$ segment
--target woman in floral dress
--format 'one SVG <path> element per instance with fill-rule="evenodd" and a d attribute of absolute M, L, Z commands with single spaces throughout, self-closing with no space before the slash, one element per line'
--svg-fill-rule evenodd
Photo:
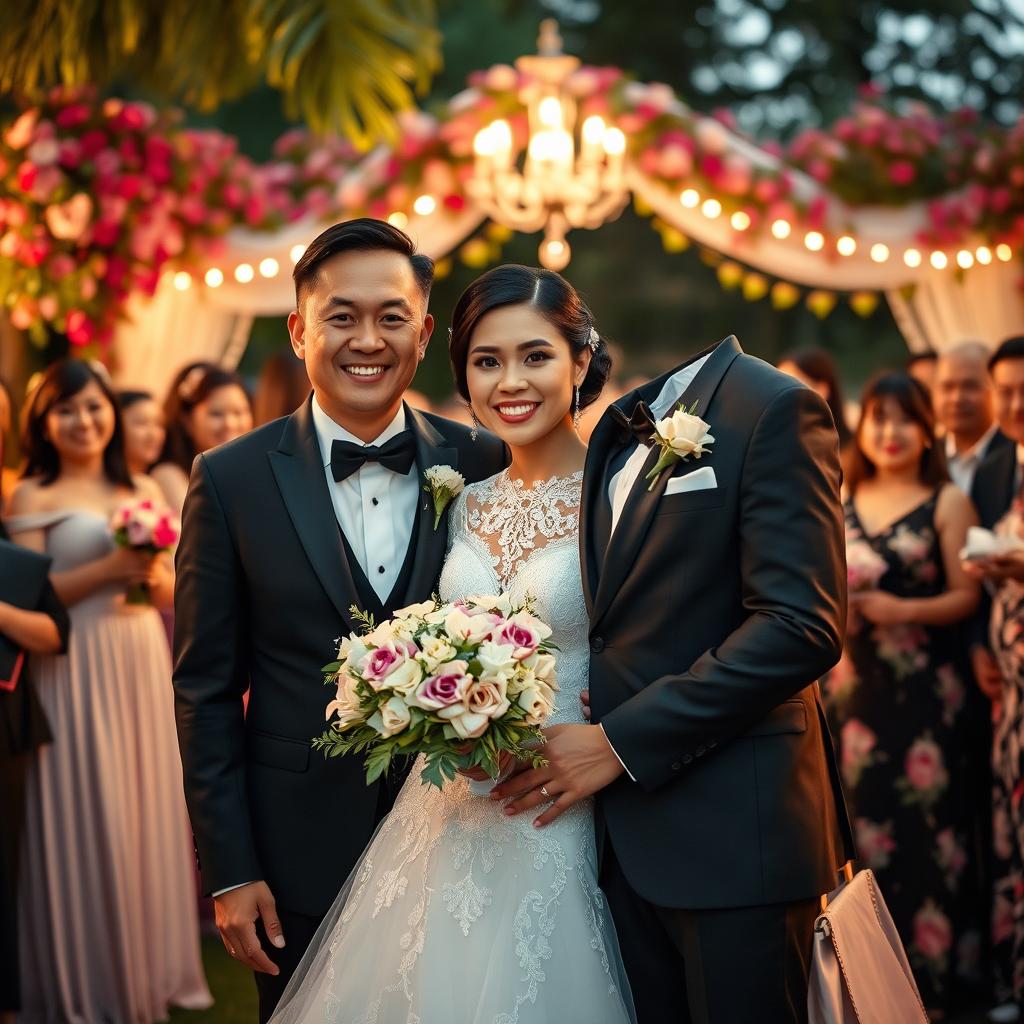
<path fill-rule="evenodd" d="M 990 622 L 990 642 L 999 664 L 1003 687 L 993 731 L 992 771 L 993 777 L 993 873 L 992 940 L 996 996 L 1001 1004 L 989 1019 L 1019 1020 L 1019 1008 L 1024 1005 L 1024 617 L 1024 551 L 1014 551 L 995 557 L 974 560 L 965 567 L 972 578 L 988 580 L 995 589 Z M 1024 504 L 1019 497 L 994 529 L 999 536 L 1024 539 Z"/>
<path fill-rule="evenodd" d="M 954 972 L 968 971 L 978 956 L 980 935 L 969 930 L 968 820 L 960 792 L 962 777 L 958 727 L 966 689 L 953 625 L 969 616 L 978 602 L 978 587 L 963 574 L 958 555 L 975 514 L 968 500 L 948 480 L 941 451 L 935 444 L 931 405 L 923 387 L 903 373 L 889 373 L 870 383 L 862 399 L 863 412 L 847 473 L 846 519 L 851 611 L 845 657 L 824 685 L 863 863 L 874 870 L 910 958 L 925 1005 L 935 1020 L 943 1014 Z"/>

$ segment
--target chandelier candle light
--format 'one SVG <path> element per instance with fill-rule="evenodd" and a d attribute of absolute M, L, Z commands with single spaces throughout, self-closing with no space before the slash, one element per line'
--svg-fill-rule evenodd
<path fill-rule="evenodd" d="M 623 169 L 627 141 L 621 129 L 607 125 L 600 116 L 589 116 L 578 126 L 576 104 L 565 83 L 581 62 L 575 57 L 563 54 L 556 21 L 548 19 L 541 24 L 537 55 L 520 57 L 515 64 L 526 80 L 519 97 L 528 110 L 529 139 L 524 151 L 517 152 L 511 126 L 504 118 L 492 122 L 478 132 L 474 140 L 475 164 L 468 191 L 490 218 L 525 234 L 543 229 L 546 234 L 539 250 L 539 259 L 546 268 L 559 271 L 569 263 L 571 252 L 565 234 L 572 228 L 595 228 L 622 212 L 628 198 Z"/>

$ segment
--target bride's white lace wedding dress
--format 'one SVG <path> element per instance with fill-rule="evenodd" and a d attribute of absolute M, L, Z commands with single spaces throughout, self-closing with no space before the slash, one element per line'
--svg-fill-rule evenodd
<path fill-rule="evenodd" d="M 387 817 L 354 870 L 286 990 L 271 1024 L 334 1022 L 342 1024 L 625 1024 L 635 1019 L 612 923 L 599 887 L 591 802 L 578 804 L 544 829 L 533 828 L 535 812 L 509 817 L 480 791 L 490 787 L 459 777 L 441 790 L 421 784 L 417 762 Z M 558 709 L 551 722 L 583 722 L 579 697 L 588 673 L 587 619 L 583 600 L 577 537 L 582 474 L 525 487 L 505 473 L 467 488 L 451 507 L 451 543 L 439 586 L 442 600 L 503 590 L 517 601 L 532 593 L 538 615 L 551 625 L 558 648 Z"/>

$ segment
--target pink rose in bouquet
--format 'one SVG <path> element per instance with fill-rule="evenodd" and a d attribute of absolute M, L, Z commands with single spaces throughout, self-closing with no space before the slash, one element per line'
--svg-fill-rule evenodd
<path fill-rule="evenodd" d="M 157 555 L 172 548 L 177 542 L 180 534 L 180 526 L 169 510 L 159 506 L 150 499 L 126 502 L 117 508 L 111 518 L 110 527 L 115 543 L 120 546 Z M 129 586 L 125 599 L 128 604 L 145 605 L 150 603 L 147 584 L 142 583 Z"/>

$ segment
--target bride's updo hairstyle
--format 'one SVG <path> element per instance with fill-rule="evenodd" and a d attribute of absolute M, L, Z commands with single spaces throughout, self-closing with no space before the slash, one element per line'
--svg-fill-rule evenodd
<path fill-rule="evenodd" d="M 609 377 L 612 363 L 607 344 L 595 330 L 592 313 L 575 288 L 559 274 L 553 271 L 514 264 L 508 264 L 494 268 L 473 281 L 461 295 L 455 307 L 449 345 L 449 354 L 458 393 L 469 404 L 470 396 L 467 381 L 468 350 L 472 336 L 480 320 L 491 311 L 500 307 L 520 305 L 529 306 L 545 318 L 569 344 L 574 360 L 589 349 L 592 353 L 589 369 L 580 388 L 579 404 L 581 409 L 593 403 L 600 395 Z"/>

